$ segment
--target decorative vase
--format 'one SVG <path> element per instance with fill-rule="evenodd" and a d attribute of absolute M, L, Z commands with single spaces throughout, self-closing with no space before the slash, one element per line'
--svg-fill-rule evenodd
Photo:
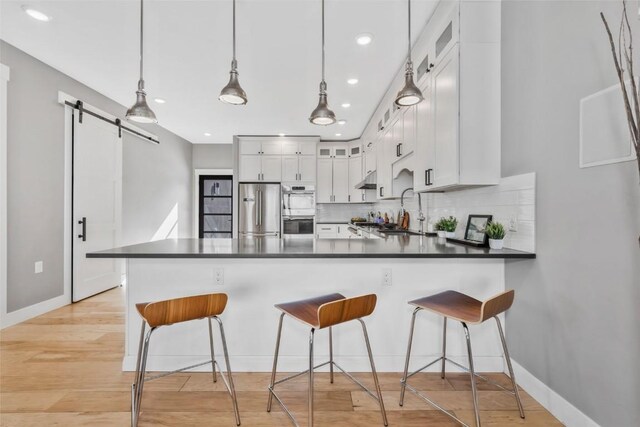
<path fill-rule="evenodd" d="M 445 237 L 447 232 L 443 230 L 438 230 L 437 233 L 438 237 L 444 238 Z"/>
<path fill-rule="evenodd" d="M 449 231 L 445 232 L 445 237 L 448 238 L 454 238 L 455 236 L 455 232 L 447 232 Z"/>
<path fill-rule="evenodd" d="M 489 245 L 491 249 L 503 249 L 504 241 L 504 239 L 489 239 Z"/>

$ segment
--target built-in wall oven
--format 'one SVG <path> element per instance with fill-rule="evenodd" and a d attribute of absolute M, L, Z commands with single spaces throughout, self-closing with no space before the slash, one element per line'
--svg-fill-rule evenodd
<path fill-rule="evenodd" d="M 311 185 L 283 185 L 282 188 L 282 238 L 313 238 L 315 234 L 315 186 Z"/>

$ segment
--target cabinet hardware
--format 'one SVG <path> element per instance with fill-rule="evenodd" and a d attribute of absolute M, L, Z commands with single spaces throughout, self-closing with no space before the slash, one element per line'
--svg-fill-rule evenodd
<path fill-rule="evenodd" d="M 380 197 L 384 197 L 383 194 L 383 188 L 385 187 L 380 187 L 379 189 L 379 193 Z"/>
<path fill-rule="evenodd" d="M 348 202 L 352 201 L 351 200 L 351 195 L 348 195 Z"/>
<path fill-rule="evenodd" d="M 432 180 L 432 173 L 433 169 L 429 169 L 425 170 L 425 186 L 429 186 L 433 185 Z"/>
<path fill-rule="evenodd" d="M 81 238 L 83 242 L 86 241 L 86 217 L 82 217 L 82 220 L 80 220 L 79 219 L 78 224 L 82 225 L 82 230 L 81 234 L 78 235 L 78 238 Z"/>
<path fill-rule="evenodd" d="M 363 191 L 361 195 L 361 200 L 364 201 L 365 201 L 365 195 Z"/>
<path fill-rule="evenodd" d="M 403 155 L 402 152 L 402 147 L 403 143 L 399 143 L 398 146 L 398 156 L 402 156 Z"/>

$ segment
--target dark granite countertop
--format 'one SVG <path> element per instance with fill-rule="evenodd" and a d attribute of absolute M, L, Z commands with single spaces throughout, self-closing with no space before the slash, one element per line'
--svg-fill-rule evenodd
<path fill-rule="evenodd" d="M 444 241 L 435 237 L 421 236 L 391 236 L 386 238 L 372 239 L 291 239 L 265 238 L 243 239 L 170 239 L 116 248 L 87 254 L 87 258 L 492 258 L 496 259 L 535 258 L 536 254 L 510 249 L 496 250 L 472 247 Z"/>

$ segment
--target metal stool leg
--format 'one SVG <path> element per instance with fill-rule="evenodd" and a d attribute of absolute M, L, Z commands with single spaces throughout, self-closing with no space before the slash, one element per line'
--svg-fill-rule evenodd
<path fill-rule="evenodd" d="M 310 332 L 309 341 L 309 369 L 308 402 L 308 426 L 313 427 L 314 413 L 314 348 L 314 335 L 315 329 L 312 328 Z"/>
<path fill-rule="evenodd" d="M 406 356 L 405 365 L 403 376 L 401 383 L 401 390 L 400 395 L 399 406 L 403 406 L 409 365 L 413 337 L 416 317 L 417 313 L 422 309 L 416 308 L 413 312 L 410 329 L 410 331 L 407 352 Z"/>
<path fill-rule="evenodd" d="M 444 379 L 445 377 L 445 373 L 446 351 L 446 344 L 447 322 L 447 317 L 444 317 L 443 336 L 443 342 L 442 357 L 441 374 L 441 378 Z"/>
<path fill-rule="evenodd" d="M 277 366 L 281 336 L 283 320 L 285 313 L 280 314 L 276 343 L 272 372 L 271 380 L 269 388 L 269 394 L 268 399 L 267 412 L 271 411 L 273 397 L 272 390 L 273 390 L 275 381 Z"/>
<path fill-rule="evenodd" d="M 215 358 L 214 347 L 213 334 L 211 318 L 208 318 L 209 337 L 211 358 L 212 368 L 213 382 L 216 383 L 217 381 L 216 365 Z"/>
<path fill-rule="evenodd" d="M 224 355 L 227 374 L 228 380 L 229 389 L 232 399 L 233 406 L 237 425 L 240 426 L 241 422 L 240 419 L 238 406 L 236 393 L 232 376 L 232 371 L 230 365 L 229 355 L 222 321 L 217 317 L 213 318 L 218 322 L 223 348 Z"/>
<path fill-rule="evenodd" d="M 332 327 L 329 327 L 329 352 L 330 364 L 329 362 L 330 370 L 330 383 L 333 384 L 334 382 L 334 376 L 333 355 L 333 348 Z"/>
<path fill-rule="evenodd" d="M 371 368 L 376 390 L 378 397 L 383 422 L 384 426 L 388 426 L 388 423 L 382 395 L 380 387 L 372 353 L 369 339 L 366 326 L 362 319 L 358 319 L 362 326 L 363 331 L 366 345 L 370 361 Z"/>
<path fill-rule="evenodd" d="M 144 342 L 146 322 L 142 319 L 142 325 L 140 334 L 139 345 L 137 356 L 136 367 L 134 379 L 134 382 L 132 386 L 131 407 L 131 423 L 133 427 L 135 424 L 135 416 L 137 404 L 138 388 L 139 383 L 140 379 L 140 368 L 142 356 Z"/>
<path fill-rule="evenodd" d="M 148 350 L 150 338 L 155 328 L 151 328 L 147 333 L 144 342 L 142 355 L 141 359 L 140 368 L 139 381 L 137 387 L 136 405 L 134 419 L 134 427 L 138 424 L 141 407 L 141 403 L 143 394 L 143 389 L 145 381 L 146 366 L 148 354 Z"/>
<path fill-rule="evenodd" d="M 519 394 L 518 388 L 513 370 L 512 365 L 502 327 L 499 319 L 496 315 L 495 318 L 498 328 L 503 348 L 504 354 L 505 359 L 507 364 L 513 388 L 514 393 L 520 414 L 520 417 L 524 420 L 525 416 L 523 408 Z"/>
<path fill-rule="evenodd" d="M 481 427 L 480 419 L 478 403 L 478 397 L 473 360 L 471 343 L 470 334 L 466 323 L 461 322 L 463 326 L 466 339 L 468 353 L 470 377 L 471 383 L 474 408 L 476 423 L 476 427 Z"/>

